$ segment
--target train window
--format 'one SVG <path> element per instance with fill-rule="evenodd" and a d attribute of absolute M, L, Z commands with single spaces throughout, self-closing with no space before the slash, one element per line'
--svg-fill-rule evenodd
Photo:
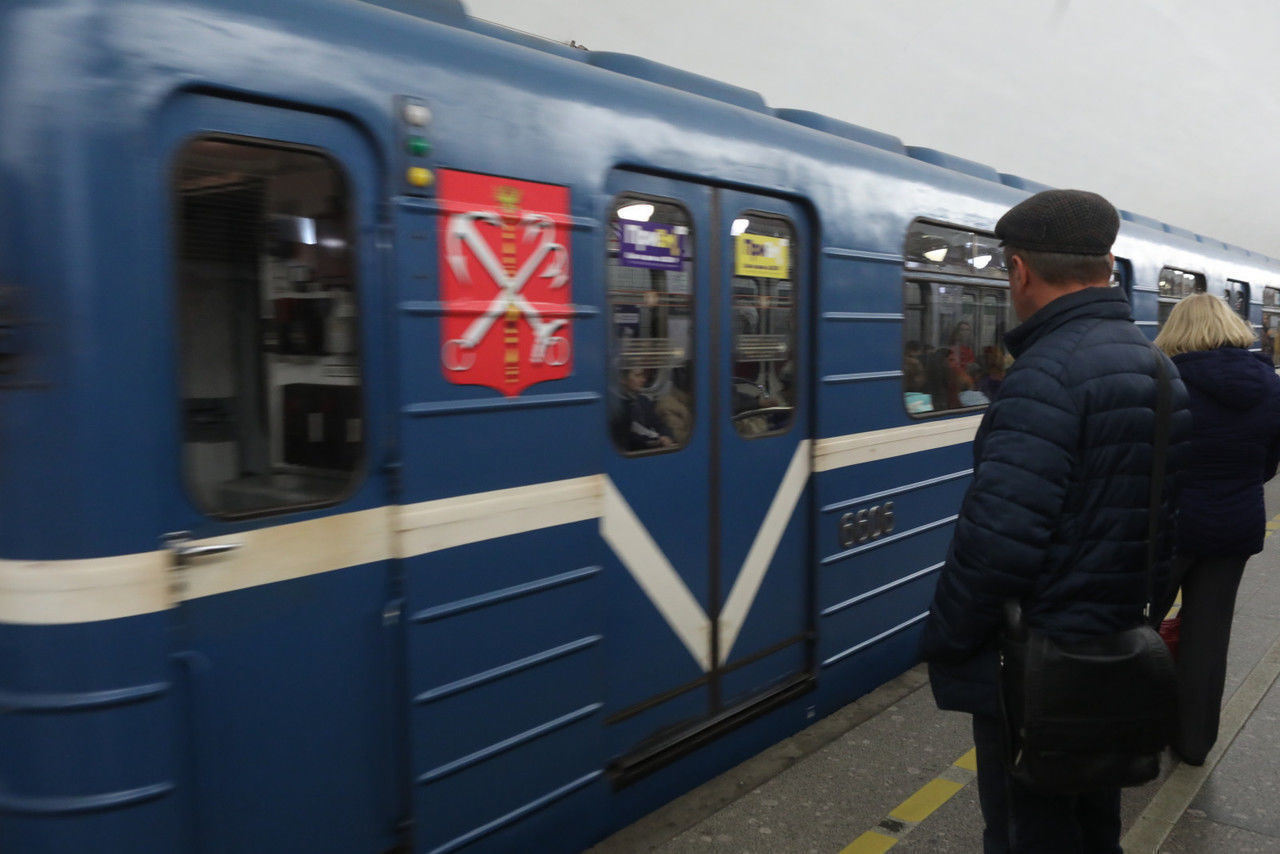
<path fill-rule="evenodd" d="M 942 225 L 917 221 L 908 234 L 905 255 L 906 267 L 910 270 L 928 270 L 1004 280 L 1008 277 L 1004 254 L 996 237 L 978 234 Z"/>
<path fill-rule="evenodd" d="M 1280 336 L 1280 288 L 1271 286 L 1263 287 L 1262 302 L 1262 328 L 1260 338 L 1262 353 L 1272 360 L 1273 365 L 1280 367 L 1280 347 L 1277 347 L 1277 336 Z"/>
<path fill-rule="evenodd" d="M 622 196 L 614 201 L 608 236 L 607 282 L 611 336 L 610 430 L 617 449 L 627 455 L 641 455 L 683 448 L 690 439 L 694 421 L 693 352 L 693 233 L 688 212 L 675 201 L 644 196 Z"/>
<path fill-rule="evenodd" d="M 1124 259 L 1119 258 L 1115 258 L 1110 281 L 1110 287 L 1120 288 L 1125 295 L 1129 297 L 1131 290 L 1132 275 L 1130 262 Z"/>
<path fill-rule="evenodd" d="M 1245 281 L 1227 279 L 1226 284 L 1225 299 L 1232 308 L 1245 319 L 1249 320 L 1250 296 L 1250 285 Z"/>
<path fill-rule="evenodd" d="M 903 393 L 907 412 L 916 416 L 985 406 L 997 391 L 1011 360 L 1004 348 L 1003 335 L 1012 322 L 1008 288 L 988 279 L 1007 277 L 1003 253 L 994 237 L 918 221 L 908 233 L 904 290 Z"/>
<path fill-rule="evenodd" d="M 184 481 L 198 507 L 215 516 L 240 516 L 335 502 L 353 488 L 364 452 L 353 231 L 347 210 L 348 187 L 336 162 L 318 151 L 235 138 L 201 138 L 187 144 L 179 154 L 174 174 Z"/>
<path fill-rule="evenodd" d="M 1162 327 L 1173 307 L 1179 300 L 1194 293 L 1206 292 L 1207 287 L 1204 275 L 1164 266 L 1160 273 L 1158 292 L 1158 325 Z"/>
<path fill-rule="evenodd" d="M 793 289 L 794 227 L 786 220 L 765 214 L 744 211 L 733 220 L 730 234 L 734 242 L 734 276 L 732 280 L 732 340 L 731 419 L 738 434 L 747 437 L 778 434 L 793 422 L 796 393 L 794 371 L 796 301 Z"/>

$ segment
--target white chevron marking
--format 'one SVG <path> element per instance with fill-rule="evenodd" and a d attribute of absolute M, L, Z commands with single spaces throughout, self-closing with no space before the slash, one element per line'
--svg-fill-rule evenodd
<path fill-rule="evenodd" d="M 798 445 L 779 486 L 721 613 L 719 624 L 719 658 L 722 665 L 726 662 L 755 599 L 784 532 L 811 473 L 810 440 L 804 440 Z"/>
<path fill-rule="evenodd" d="M 710 669 L 710 620 L 676 571 L 610 479 L 606 477 L 603 492 L 604 503 L 601 524 L 602 536 L 705 672 Z"/>

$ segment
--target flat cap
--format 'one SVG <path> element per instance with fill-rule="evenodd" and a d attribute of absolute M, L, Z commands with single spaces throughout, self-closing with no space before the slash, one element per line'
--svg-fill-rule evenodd
<path fill-rule="evenodd" d="M 1053 189 L 1040 192 L 1024 200 L 1006 212 L 996 224 L 995 233 L 1004 245 L 1036 251 L 1084 255 L 1107 255 L 1119 230 L 1120 220 L 1116 209 L 1102 196 L 1089 191 Z"/>

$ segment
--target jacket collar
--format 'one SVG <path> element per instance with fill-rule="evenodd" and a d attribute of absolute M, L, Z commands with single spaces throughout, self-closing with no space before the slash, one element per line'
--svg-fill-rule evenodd
<path fill-rule="evenodd" d="M 1131 309 L 1127 298 L 1118 287 L 1094 286 L 1066 294 L 1045 305 L 1024 322 L 1007 333 L 1004 339 L 1009 353 L 1017 358 L 1043 336 L 1072 320 L 1087 318 L 1102 318 L 1131 320 Z"/>

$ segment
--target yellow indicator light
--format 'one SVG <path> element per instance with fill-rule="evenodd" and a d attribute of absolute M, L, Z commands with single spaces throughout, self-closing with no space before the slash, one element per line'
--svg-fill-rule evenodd
<path fill-rule="evenodd" d="M 429 186 L 433 183 L 434 177 L 433 173 L 428 169 L 421 167 L 411 167 L 407 170 L 406 177 L 408 183 L 414 186 L 424 188 Z"/>

